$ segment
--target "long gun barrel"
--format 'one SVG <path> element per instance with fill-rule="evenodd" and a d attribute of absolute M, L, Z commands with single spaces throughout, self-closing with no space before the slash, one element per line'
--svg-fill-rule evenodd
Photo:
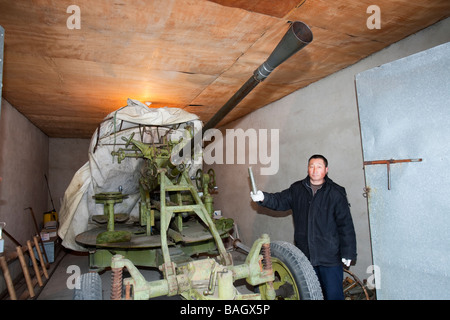
<path fill-rule="evenodd" d="M 309 27 L 304 22 L 296 21 L 291 24 L 289 29 L 265 62 L 258 67 L 250 78 L 246 82 L 221 108 L 206 124 L 203 128 L 201 134 L 197 133 L 190 143 L 191 151 L 193 151 L 196 143 L 201 142 L 205 132 L 209 129 L 213 128 L 249 94 L 257 85 L 268 77 L 273 70 L 297 52 L 313 41 L 313 35 Z M 182 156 L 182 151 L 178 154 Z"/>
<path fill-rule="evenodd" d="M 265 62 L 258 67 L 247 81 L 222 107 L 206 124 L 203 128 L 203 133 L 214 127 L 238 104 L 261 82 L 269 76 L 273 70 L 294 54 L 310 43 L 313 39 L 313 35 L 309 27 L 304 22 L 296 21 L 291 24 L 290 28 Z"/>

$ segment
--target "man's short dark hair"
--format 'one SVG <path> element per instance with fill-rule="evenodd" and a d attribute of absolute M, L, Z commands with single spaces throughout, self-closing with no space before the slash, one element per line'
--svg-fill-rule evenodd
<path fill-rule="evenodd" d="M 314 154 L 316 155 L 313 155 L 309 158 L 308 163 L 309 163 L 311 159 L 322 159 L 324 161 L 325 165 L 325 167 L 328 167 L 328 161 L 324 156 L 319 154 Z"/>

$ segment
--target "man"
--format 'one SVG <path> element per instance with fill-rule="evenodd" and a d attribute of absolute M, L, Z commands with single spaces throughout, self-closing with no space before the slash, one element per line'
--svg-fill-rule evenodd
<path fill-rule="evenodd" d="M 294 238 L 296 246 L 308 257 L 317 274 L 325 299 L 332 300 L 344 299 L 343 290 L 343 263 L 348 267 L 352 261 L 356 261 L 356 237 L 345 189 L 332 181 L 328 176 L 328 161 L 323 155 L 312 155 L 308 162 L 308 175 L 305 179 L 295 182 L 286 190 L 276 193 L 269 193 L 258 190 L 256 194 L 251 193 L 252 200 L 269 209 L 283 211 L 292 209 L 294 224 Z"/>

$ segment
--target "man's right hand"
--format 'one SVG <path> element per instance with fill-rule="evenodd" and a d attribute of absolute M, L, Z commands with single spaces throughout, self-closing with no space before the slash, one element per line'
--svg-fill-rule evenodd
<path fill-rule="evenodd" d="M 251 197 L 254 202 L 259 202 L 264 200 L 264 195 L 262 191 L 258 190 L 255 195 L 251 190 L 250 195 Z"/>

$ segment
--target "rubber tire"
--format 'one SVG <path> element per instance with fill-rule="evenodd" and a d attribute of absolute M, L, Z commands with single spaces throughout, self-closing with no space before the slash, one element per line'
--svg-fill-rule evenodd
<path fill-rule="evenodd" d="M 74 295 L 74 300 L 103 300 L 102 287 L 102 283 L 100 275 L 96 272 L 91 272 L 80 275 L 80 288 L 75 288 Z"/>
<path fill-rule="evenodd" d="M 271 248 L 271 256 L 281 261 L 288 269 L 291 273 L 294 280 L 297 286 L 301 300 L 323 300 L 323 293 L 317 276 L 311 264 L 303 252 L 294 245 L 290 243 L 282 241 L 273 241 L 270 246 Z"/>

